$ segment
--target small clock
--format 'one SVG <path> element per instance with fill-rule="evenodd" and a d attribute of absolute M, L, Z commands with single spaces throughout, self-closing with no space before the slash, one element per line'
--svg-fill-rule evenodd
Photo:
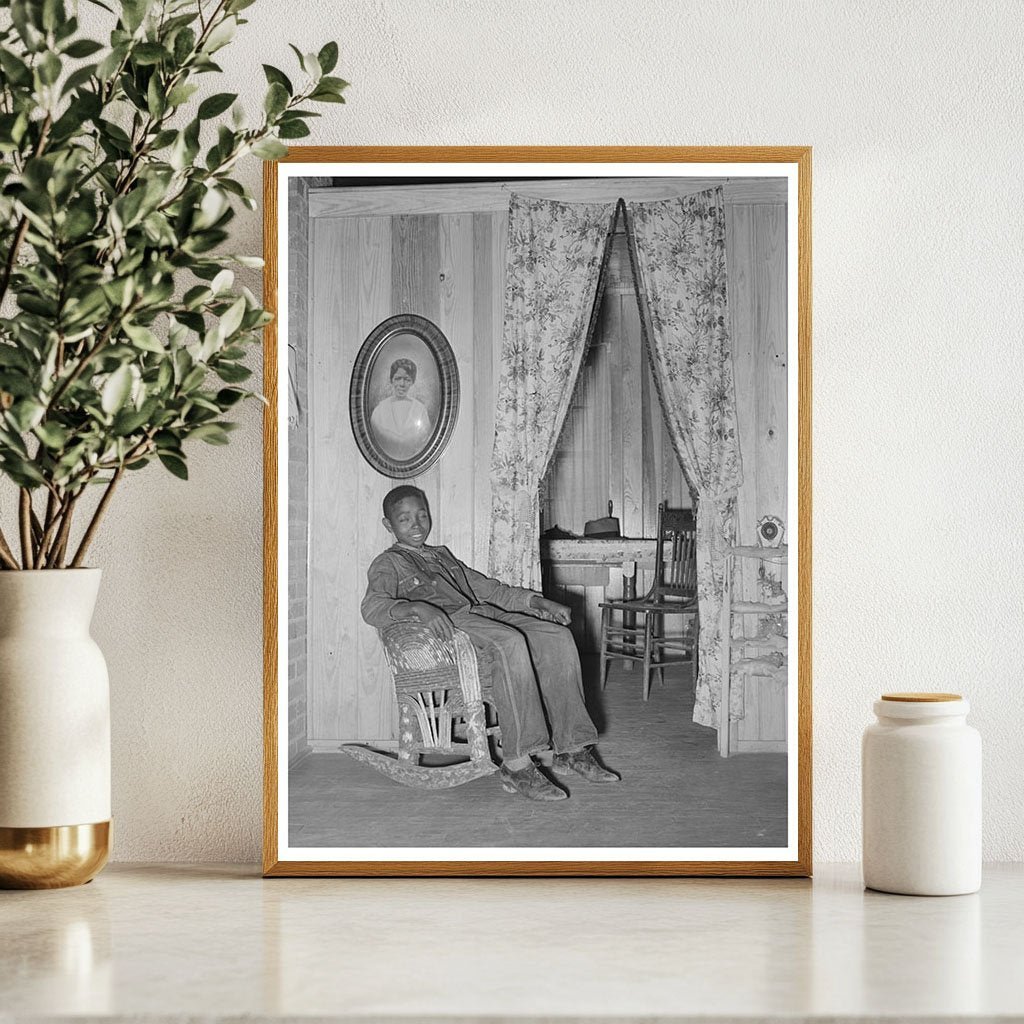
<path fill-rule="evenodd" d="M 767 547 L 779 547 L 783 543 L 785 528 L 783 521 L 774 515 L 766 515 L 758 521 L 756 529 L 760 546 Z"/>

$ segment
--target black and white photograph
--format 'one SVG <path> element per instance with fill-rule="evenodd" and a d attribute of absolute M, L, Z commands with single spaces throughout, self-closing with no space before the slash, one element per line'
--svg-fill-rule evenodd
<path fill-rule="evenodd" d="M 459 393 L 458 372 L 450 346 L 441 331 L 426 318 L 413 314 L 400 314 L 388 318 L 370 332 L 357 357 L 351 380 L 350 407 L 353 433 L 363 455 L 379 473 L 393 478 L 408 477 L 424 472 L 441 453 L 449 438 L 457 415 Z"/>
<path fill-rule="evenodd" d="M 314 873 L 412 873 L 447 864 L 449 873 L 701 873 L 800 873 L 809 837 L 801 835 L 801 739 L 810 739 L 797 625 L 810 580 L 800 556 L 810 525 L 799 521 L 798 441 L 800 329 L 798 248 L 800 149 L 787 160 L 562 162 L 304 163 L 298 148 L 276 167 L 279 291 L 275 356 L 280 380 L 277 490 L 278 640 L 270 746 L 277 752 L 272 861 L 278 874 L 297 864 Z"/>

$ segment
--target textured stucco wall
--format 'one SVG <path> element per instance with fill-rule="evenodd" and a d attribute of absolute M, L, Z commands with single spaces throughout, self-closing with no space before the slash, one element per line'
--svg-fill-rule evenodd
<path fill-rule="evenodd" d="M 1024 434 L 1018 393 L 1024 372 L 1021 169 L 1022 9 L 1019 3 L 682 3 L 665 0 L 483 3 L 260 0 L 223 60 L 225 75 L 215 86 L 260 101 L 263 61 L 290 67 L 289 40 L 306 51 L 333 37 L 342 45 L 339 73 L 353 82 L 348 106 L 329 109 L 307 141 L 322 144 L 811 144 L 814 151 L 815 850 L 819 861 L 859 856 L 859 737 L 873 698 L 883 688 L 957 689 L 970 696 L 985 741 L 987 857 L 1024 858 L 1024 658 L 1021 490 Z M 260 833 L 260 410 L 253 404 L 231 448 L 197 451 L 188 486 L 154 469 L 129 482 L 94 557 L 107 571 L 94 633 L 108 655 L 113 685 L 115 856 L 120 859 L 257 859 Z M 260 220 L 249 215 L 236 220 L 238 251 L 259 250 Z M 260 170 L 254 163 L 245 174 L 255 187 Z"/>

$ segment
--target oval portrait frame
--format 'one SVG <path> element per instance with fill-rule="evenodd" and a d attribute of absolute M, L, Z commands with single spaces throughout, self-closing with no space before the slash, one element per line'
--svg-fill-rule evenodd
<path fill-rule="evenodd" d="M 365 339 L 356 357 L 351 378 L 349 402 L 352 430 L 361 454 L 376 471 L 389 478 L 406 479 L 424 472 L 438 459 L 450 441 L 458 415 L 460 389 L 458 369 L 453 351 L 445 335 L 433 322 L 418 314 L 404 313 L 390 317 L 376 326 Z M 372 410 L 369 392 L 375 364 L 390 342 L 399 335 L 410 335 L 424 343 L 435 362 L 440 391 L 438 414 L 431 433 L 420 448 L 408 459 L 397 459 L 386 451 L 380 442 L 371 423 Z"/>

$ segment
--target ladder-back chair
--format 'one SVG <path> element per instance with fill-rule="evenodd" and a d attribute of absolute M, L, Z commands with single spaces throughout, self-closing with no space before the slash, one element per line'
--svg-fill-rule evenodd
<path fill-rule="evenodd" d="M 648 700 L 653 672 L 658 671 L 660 680 L 664 684 L 664 669 L 671 664 L 691 663 L 696 677 L 698 637 L 698 619 L 696 573 L 696 526 L 692 509 L 668 509 L 663 501 L 658 508 L 657 541 L 653 584 L 646 595 L 632 600 L 612 600 L 601 603 L 602 615 L 600 654 L 601 686 L 605 688 L 609 663 L 615 658 L 642 663 L 643 701 Z M 665 620 L 667 616 L 681 616 L 683 621 L 678 635 L 666 635 Z"/>

